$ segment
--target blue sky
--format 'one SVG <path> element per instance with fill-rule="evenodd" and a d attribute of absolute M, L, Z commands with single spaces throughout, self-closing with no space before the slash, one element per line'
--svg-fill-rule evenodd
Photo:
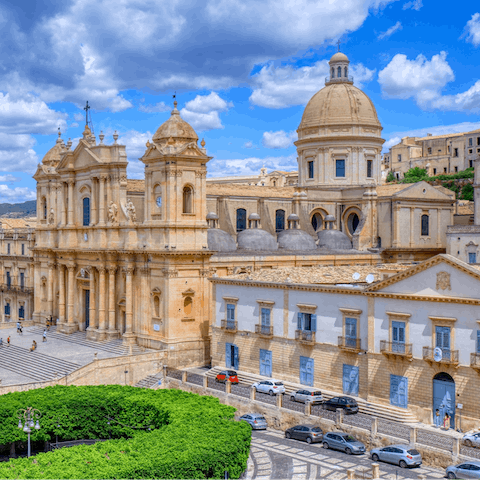
<path fill-rule="evenodd" d="M 260 168 L 296 170 L 295 132 L 307 101 L 324 85 L 329 59 L 337 49 L 337 40 L 348 57 L 355 84 L 369 95 L 377 109 L 387 148 L 406 135 L 438 134 L 480 128 L 480 6 L 471 0 L 454 3 L 443 0 L 262 0 L 204 0 L 82 0 L 48 3 L 18 0 L 0 5 L 1 47 L 0 70 L 0 202 L 19 202 L 35 198 L 35 183 L 31 177 L 44 154 L 55 144 L 57 128 L 61 128 L 63 139 L 77 141 L 83 130 L 85 101 L 90 102 L 95 133 L 105 132 L 105 143 L 111 142 L 116 129 L 129 157 L 129 178 L 143 178 L 143 165 L 138 160 L 158 126 L 168 118 L 172 105 L 172 95 L 175 90 L 182 116 L 197 130 L 213 160 L 208 164 L 209 176 L 256 174 Z"/>

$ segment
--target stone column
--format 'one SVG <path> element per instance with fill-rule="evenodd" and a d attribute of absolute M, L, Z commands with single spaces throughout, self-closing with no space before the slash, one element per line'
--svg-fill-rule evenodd
<path fill-rule="evenodd" d="M 98 225 L 105 225 L 105 184 L 107 177 L 106 175 L 101 175 L 99 181 L 99 218 Z"/>
<path fill-rule="evenodd" d="M 59 324 L 65 323 L 65 270 L 64 265 L 59 264 L 58 270 L 59 274 Z"/>
<path fill-rule="evenodd" d="M 98 287 L 99 295 L 98 323 L 98 332 L 99 336 L 96 337 L 100 340 L 105 338 L 106 324 L 105 300 L 106 296 L 106 269 L 104 265 L 98 267 L 99 275 L 99 289 Z"/>
<path fill-rule="evenodd" d="M 67 305 L 67 320 L 65 324 L 63 324 L 61 331 L 68 334 L 72 333 L 78 330 L 78 324 L 74 324 L 74 315 L 75 293 L 75 275 L 76 265 L 74 264 L 67 265 L 68 273 L 68 282 Z"/>
<path fill-rule="evenodd" d="M 90 205 L 91 209 L 91 225 L 96 225 L 98 222 L 97 213 L 98 215 L 97 204 L 98 201 L 97 196 L 97 187 L 98 179 L 96 178 L 92 178 L 92 182 L 91 203 Z"/>
<path fill-rule="evenodd" d="M 90 304 L 89 307 L 90 329 L 95 329 L 98 327 L 96 315 L 96 302 L 95 279 L 95 268 L 91 266 L 90 273 L 90 287 L 89 300 Z"/>
<path fill-rule="evenodd" d="M 66 213 L 66 202 L 67 204 L 65 197 L 65 184 L 63 181 L 60 185 L 59 190 L 60 191 L 59 198 L 60 205 L 61 219 L 61 225 L 64 226 L 67 224 Z"/>
<path fill-rule="evenodd" d="M 68 225 L 73 225 L 74 223 L 74 213 L 73 206 L 74 202 L 73 187 L 75 182 L 73 180 L 69 180 L 68 183 Z"/>
<path fill-rule="evenodd" d="M 399 221 L 400 207 L 401 206 L 396 203 L 395 202 L 392 206 L 393 210 L 393 230 L 392 247 L 398 247 L 400 242 L 399 241 Z"/>
<path fill-rule="evenodd" d="M 415 232 L 414 221 L 414 215 L 415 207 L 410 207 L 410 247 L 413 247 L 415 243 L 414 236 Z"/>
<path fill-rule="evenodd" d="M 48 265 L 49 269 L 48 280 L 48 288 L 47 292 L 48 298 L 48 313 L 53 316 L 53 309 L 54 287 L 54 275 L 55 263 L 49 261 Z"/>
<path fill-rule="evenodd" d="M 108 266 L 107 268 L 109 275 L 109 284 L 108 307 L 108 330 L 107 334 L 109 338 L 115 338 L 118 332 L 115 327 L 115 315 L 116 311 L 115 304 L 115 274 L 117 267 L 115 266 Z"/>
<path fill-rule="evenodd" d="M 133 333 L 133 274 L 134 268 L 130 266 L 125 268 L 126 276 L 126 331 L 125 333 L 129 334 Z"/>

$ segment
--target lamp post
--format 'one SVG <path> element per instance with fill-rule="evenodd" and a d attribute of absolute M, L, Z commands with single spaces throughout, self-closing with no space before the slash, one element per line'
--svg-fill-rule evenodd
<path fill-rule="evenodd" d="M 27 457 L 31 457 L 31 451 L 30 434 L 32 431 L 32 429 L 38 430 L 41 428 L 39 423 L 39 419 L 42 415 L 40 411 L 32 407 L 28 407 L 27 409 L 20 409 L 16 412 L 19 419 L 18 428 L 23 430 L 24 432 L 28 434 L 28 446 Z M 21 422 L 23 418 L 23 423 Z"/>

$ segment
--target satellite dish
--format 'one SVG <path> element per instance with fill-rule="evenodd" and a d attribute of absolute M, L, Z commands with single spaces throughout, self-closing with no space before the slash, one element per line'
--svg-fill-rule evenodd
<path fill-rule="evenodd" d="M 369 284 L 373 283 L 374 279 L 374 275 L 372 274 L 368 274 L 366 278 L 366 282 Z"/>
<path fill-rule="evenodd" d="M 353 280 L 359 280 L 360 278 L 360 274 L 357 272 L 355 272 L 352 276 Z"/>
<path fill-rule="evenodd" d="M 440 347 L 436 347 L 434 350 L 434 354 L 433 357 L 436 362 L 440 362 L 442 360 L 443 354 L 442 350 Z"/>

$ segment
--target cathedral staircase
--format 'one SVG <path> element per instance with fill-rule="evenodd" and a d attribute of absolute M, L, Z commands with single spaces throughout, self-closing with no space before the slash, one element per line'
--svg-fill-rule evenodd
<path fill-rule="evenodd" d="M 159 380 L 163 379 L 163 374 L 164 373 L 160 372 L 159 373 L 152 375 L 147 376 L 136 384 L 135 383 L 134 387 L 143 388 L 149 389 L 156 385 L 157 385 Z"/>
<path fill-rule="evenodd" d="M 400 408 L 389 405 L 371 403 L 361 398 L 352 396 L 358 403 L 360 413 L 363 413 L 390 421 L 409 424 L 418 423 L 418 419 L 407 409 Z M 237 374 L 240 384 L 249 386 L 258 381 L 266 380 L 267 377 L 237 370 Z M 287 395 L 297 390 L 305 388 L 305 385 L 297 384 L 284 381 L 284 383 Z M 317 388 L 322 391 L 323 398 L 327 400 L 335 396 L 343 396 L 343 393 L 329 391 L 319 387 Z M 221 371 L 226 369 L 223 367 L 214 367 L 205 373 L 206 376 L 213 378 Z M 274 377 L 280 379 L 280 377 Z"/>
<path fill-rule="evenodd" d="M 28 349 L 4 343 L 0 348 L 0 368 L 22 375 L 36 381 L 47 381 L 55 379 L 56 375 L 59 378 L 72 372 L 81 367 L 80 365 L 34 351 L 32 352 Z"/>

